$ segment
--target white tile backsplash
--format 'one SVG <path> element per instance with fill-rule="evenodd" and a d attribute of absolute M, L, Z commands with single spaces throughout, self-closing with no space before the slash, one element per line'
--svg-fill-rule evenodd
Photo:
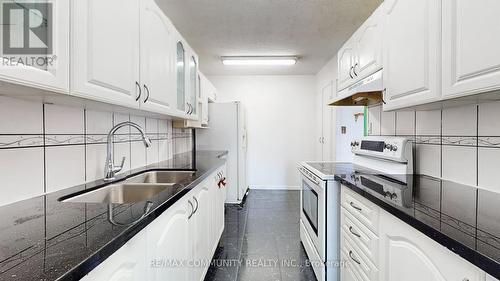
<path fill-rule="evenodd" d="M 141 167 L 146 165 L 147 164 L 146 155 L 146 148 L 143 142 L 141 141 L 133 141 L 131 144 L 131 168 L 133 169 Z"/>
<path fill-rule="evenodd" d="M 478 150 L 478 184 L 479 186 L 494 190 L 500 193 L 500 186 L 498 180 L 498 174 L 500 170 L 500 148 L 487 148 L 479 147 Z"/>
<path fill-rule="evenodd" d="M 44 148 L 22 148 L 20 149 L 4 149 L 0 150 L 0 177 L 2 180 L 1 188 L 0 205 L 3 205 L 17 201 L 30 198 L 44 193 Z"/>
<path fill-rule="evenodd" d="M 402 111 L 396 113 L 396 135 L 404 136 L 403 135 L 411 136 L 415 135 L 415 112 L 413 111 Z"/>
<path fill-rule="evenodd" d="M 381 135 L 388 136 L 394 136 L 396 133 L 396 116 L 395 112 L 386 112 L 382 111 L 381 114 L 381 126 L 380 131 L 381 129 Z"/>
<path fill-rule="evenodd" d="M 73 145 L 71 146 L 63 146 L 47 147 L 46 150 L 45 162 L 46 168 L 46 188 L 47 192 L 57 191 L 65 188 L 78 185 L 85 182 L 85 145 Z"/>
<path fill-rule="evenodd" d="M 477 151 L 476 147 L 456 146 L 448 146 L 444 145 L 442 148 L 442 177 L 445 179 L 469 185 L 475 186 L 477 181 L 477 169 L 476 165 L 477 155 Z"/>
<path fill-rule="evenodd" d="M 0 96 L 0 134 L 43 134 L 43 105 L 38 102 L 27 101 Z"/>
<path fill-rule="evenodd" d="M 415 151 L 415 157 L 416 163 L 415 172 L 418 174 L 423 174 L 435 177 L 441 177 L 441 145 L 421 144 L 416 144 Z"/>
<path fill-rule="evenodd" d="M 489 103 L 479 104 L 478 125 L 478 132 L 479 136 L 500 136 L 500 102 L 493 102 Z"/>
<path fill-rule="evenodd" d="M 469 105 L 462 107 L 456 107 L 443 109 L 442 118 L 442 136 L 476 136 L 477 130 L 477 105 Z"/>
<path fill-rule="evenodd" d="M 87 110 L 85 116 L 86 114 L 86 134 L 106 134 L 110 131 L 113 126 L 113 113 L 111 112 L 95 111 L 91 110 Z"/>
<path fill-rule="evenodd" d="M 106 156 L 107 151 L 106 144 L 92 144 L 86 146 L 86 181 L 88 182 L 96 180 L 104 177 L 104 171 Z"/>
<path fill-rule="evenodd" d="M 415 173 L 437 177 L 461 183 L 500 191 L 500 187 L 495 180 L 496 175 L 500 169 L 500 102 L 446 108 L 441 110 L 421 111 L 397 111 L 395 121 L 396 135 L 410 137 L 415 139 Z M 369 107 L 368 121 L 371 128 L 381 128 L 382 134 L 390 133 L 393 126 L 393 119 L 380 111 L 380 107 Z M 382 117 L 377 119 L 379 111 Z"/>
<path fill-rule="evenodd" d="M 416 135 L 428 135 L 430 136 L 441 135 L 441 110 L 435 110 L 433 111 L 416 111 Z"/>
<path fill-rule="evenodd" d="M 50 104 L 45 104 L 45 134 L 75 134 L 84 135 L 84 110 L 81 108 L 62 106 Z"/>
<path fill-rule="evenodd" d="M 146 158 L 148 166 L 150 164 L 151 164 L 159 162 L 159 141 L 157 140 L 153 140 L 151 141 L 151 145 L 146 151 Z"/>
<path fill-rule="evenodd" d="M 126 121 L 136 122 L 145 129 L 153 141 L 153 146 L 147 151 L 138 132 L 127 127 L 120 129 L 114 140 L 114 153 L 115 163 L 120 163 L 122 156 L 127 157 L 122 172 L 156 162 L 170 159 L 175 154 L 190 151 L 192 134 L 190 130 L 177 134 L 172 133 L 172 120 L 150 118 L 106 111 L 95 111 L 82 108 L 57 105 L 11 98 L 0 97 L 0 176 L 2 180 L 2 193 L 0 197 L 0 205 L 6 204 L 102 178 L 104 174 L 104 166 L 106 155 L 106 136 L 113 125 Z M 174 148 L 174 142 L 179 143 L 180 151 Z"/>

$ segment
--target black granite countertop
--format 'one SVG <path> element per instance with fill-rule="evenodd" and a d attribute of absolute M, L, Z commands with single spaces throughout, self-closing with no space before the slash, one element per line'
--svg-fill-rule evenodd
<path fill-rule="evenodd" d="M 85 203 L 66 203 L 58 201 L 61 197 L 102 187 L 110 183 L 97 181 L 0 207 L 0 280 L 77 280 L 89 272 L 182 197 L 225 162 L 221 157 L 227 153 L 222 151 L 198 151 L 194 162 L 192 153 L 177 155 L 173 159 L 130 171 L 117 177 L 116 182 L 147 171 L 162 170 L 197 170 L 192 177 L 178 184 L 174 190 L 164 191 L 150 199 L 153 203 L 151 210 L 146 216 L 129 226 L 115 226 L 107 220 L 107 204 Z M 142 216 L 144 211 L 144 202 L 132 204 L 113 204 L 115 220 L 121 222 L 132 222 Z"/>
<path fill-rule="evenodd" d="M 338 163 L 334 166 L 326 167 L 335 175 L 335 179 L 403 221 L 496 278 L 500 279 L 500 193 L 423 175 L 386 175 L 348 163 Z M 382 190 L 379 185 L 373 183 L 373 179 L 389 184 L 390 189 Z M 397 193 L 401 196 L 400 200 L 391 200 L 390 194 Z"/>

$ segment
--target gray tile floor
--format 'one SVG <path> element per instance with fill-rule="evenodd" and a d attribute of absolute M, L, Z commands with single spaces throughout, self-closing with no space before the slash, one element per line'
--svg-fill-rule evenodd
<path fill-rule="evenodd" d="M 205 281 L 316 281 L 315 277 L 311 267 L 307 266 L 307 258 L 299 237 L 300 195 L 298 191 L 263 191 L 251 190 L 244 206 L 226 206 L 225 223 L 225 229 Z"/>

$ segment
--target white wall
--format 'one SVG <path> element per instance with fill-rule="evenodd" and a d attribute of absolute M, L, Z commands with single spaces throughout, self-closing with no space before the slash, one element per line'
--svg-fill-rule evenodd
<path fill-rule="evenodd" d="M 241 101 L 247 110 L 248 128 L 248 181 L 251 188 L 281 188 L 294 189 L 299 187 L 299 174 L 296 167 L 297 162 L 314 159 L 315 121 L 315 101 L 316 77 L 312 75 L 306 76 L 277 76 L 268 75 L 264 76 L 213 76 L 207 77 L 218 90 L 218 102 Z"/>

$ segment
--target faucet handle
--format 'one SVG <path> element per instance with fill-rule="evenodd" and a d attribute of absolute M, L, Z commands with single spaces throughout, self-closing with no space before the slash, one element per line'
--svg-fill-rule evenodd
<path fill-rule="evenodd" d="M 123 169 L 126 158 L 127 157 L 123 157 L 121 161 L 121 164 L 119 166 L 115 166 L 114 171 L 112 171 L 116 173 L 122 170 Z"/>

